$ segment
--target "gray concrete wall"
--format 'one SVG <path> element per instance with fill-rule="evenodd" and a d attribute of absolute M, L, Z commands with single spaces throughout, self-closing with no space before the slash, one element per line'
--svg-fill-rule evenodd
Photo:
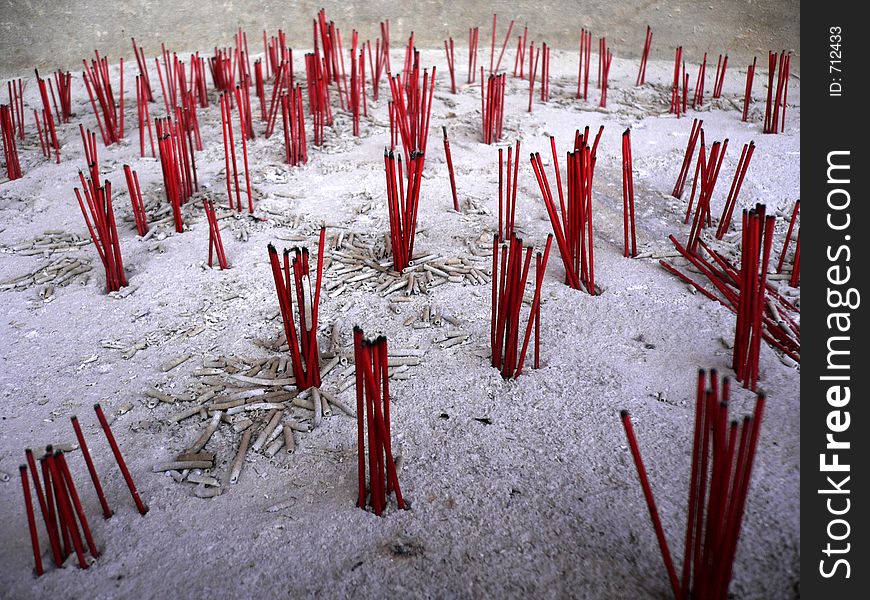
<path fill-rule="evenodd" d="M 576 48 L 581 26 L 591 29 L 595 37 L 606 35 L 617 56 L 639 56 L 647 23 L 654 29 L 653 55 L 662 58 L 672 57 L 674 46 L 682 44 L 688 52 L 688 61 L 698 62 L 702 53 L 726 51 L 741 64 L 770 50 L 799 49 L 799 0 L 741 0 L 727 3 L 721 0 L 647 0 L 535 1 L 455 2 L 428 0 L 420 2 L 374 0 L 337 2 L 328 0 L 130 0 L 126 1 L 62 0 L 0 0 L 0 78 L 39 68 L 46 71 L 60 67 L 75 69 L 97 49 L 112 61 L 133 59 L 129 36 L 134 35 L 150 57 L 158 51 L 161 41 L 176 51 L 207 49 L 228 43 L 239 25 L 247 31 L 252 52 L 262 47 L 262 30 L 273 33 L 280 27 L 287 32 L 290 46 L 306 47 L 311 45 L 311 20 L 321 6 L 349 38 L 351 29 L 357 27 L 363 39 L 376 37 L 380 20 L 390 17 L 392 46 L 399 48 L 413 29 L 420 47 L 439 45 L 451 33 L 459 46 L 466 46 L 469 26 L 480 25 L 480 46 L 489 45 L 492 12 L 500 14 L 497 38 L 501 42 L 510 18 L 528 26 L 533 39 L 546 41 L 554 47 Z M 793 61 L 793 69 L 799 70 L 799 54 Z"/>

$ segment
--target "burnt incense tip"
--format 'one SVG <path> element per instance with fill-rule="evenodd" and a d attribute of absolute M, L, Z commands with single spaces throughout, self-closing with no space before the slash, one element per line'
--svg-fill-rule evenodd
<path fill-rule="evenodd" d="M 362 334 L 363 333 L 363 329 L 360 326 L 356 325 L 353 327 L 353 331 L 356 335 L 358 333 Z"/>
<path fill-rule="evenodd" d="M 53 454 L 53 445 L 50 444 L 46 446 L 45 451 L 45 455 L 43 456 L 47 456 Z"/>
<path fill-rule="evenodd" d="M 270 243 L 267 245 L 267 249 L 270 254 L 277 253 L 277 251 L 272 243 Z"/>
<path fill-rule="evenodd" d="M 77 422 L 78 420 L 76 415 L 74 415 L 70 417 L 71 422 Z"/>
<path fill-rule="evenodd" d="M 630 415 L 629 411 L 625 409 L 622 409 L 620 412 L 620 417 L 623 419 L 625 419 L 629 417 Z"/>
<path fill-rule="evenodd" d="M 26 472 L 27 470 L 27 466 L 26 464 L 23 464 L 19 465 L 19 470 L 22 474 Z"/>
<path fill-rule="evenodd" d="M 95 403 L 93 406 L 94 410 L 98 412 L 101 412 L 102 410 L 101 406 L 99 403 Z"/>

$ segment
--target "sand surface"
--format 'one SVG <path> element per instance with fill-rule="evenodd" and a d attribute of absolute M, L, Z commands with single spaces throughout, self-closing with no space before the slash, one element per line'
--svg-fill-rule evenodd
<path fill-rule="evenodd" d="M 638 240 L 642 252 L 672 251 L 667 235 L 688 236 L 681 218 L 687 202 L 670 197 L 694 116 L 703 117 L 708 140 L 730 139 L 711 212 L 718 217 L 743 144 L 754 139 L 757 148 L 739 199 L 744 207 L 759 201 L 780 216 L 774 248 L 778 254 L 793 203 L 799 198 L 800 83 L 792 77 L 785 134 L 761 135 L 767 71 L 758 69 L 750 124 L 739 121 L 746 65 L 730 64 L 722 98 L 679 120 L 667 113 L 672 62 L 651 62 L 644 88 L 634 88 L 638 62 L 614 57 L 607 109 L 599 109 L 593 74 L 588 102 L 576 100 L 576 53 L 552 53 L 550 101 L 527 112 L 528 82 L 508 77 L 504 142 L 523 141 L 516 221 L 525 241 L 541 249 L 551 228 L 526 153 L 540 150 L 552 179 L 549 134 L 565 152 L 576 128 L 604 126 L 594 187 L 596 279 L 603 292 L 596 298 L 567 287 L 555 247 L 544 283 L 542 368 L 506 382 L 488 362 L 490 286 L 450 282 L 400 302 L 374 292 L 374 279 L 323 297 L 320 311 L 322 348 L 337 322 L 342 352 L 351 352 L 352 326 L 387 334 L 391 349 L 422 349 L 422 362 L 392 384 L 394 453 L 405 463 L 399 477 L 411 510 L 389 509 L 382 518 L 356 508 L 356 422 L 338 410 L 310 433 L 298 433 L 295 453 L 249 453 L 238 484 L 227 484 L 229 468 L 241 436 L 225 423 L 208 443 L 223 494 L 209 499 L 196 498 L 194 486 L 150 470 L 188 447 L 207 424 L 197 416 L 171 424 L 168 420 L 228 376 L 202 375 L 203 362 L 219 356 L 251 361 L 280 355 L 261 346 L 274 341 L 282 328 L 265 246 L 315 245 L 320 224 L 364 243 L 382 244 L 388 224 L 384 195 L 383 148 L 389 141 L 386 84 L 362 121 L 362 137 L 352 138 L 350 117 L 339 110 L 322 149 L 309 144 L 310 163 L 297 169 L 284 165 L 281 135 L 265 140 L 261 123 L 249 148 L 257 219 L 241 214 L 220 220 L 230 270 L 206 270 L 208 225 L 199 202 L 185 208 L 186 232 L 177 235 L 166 223 L 147 241 L 137 238 L 120 165 L 130 163 L 138 171 L 149 217 L 166 206 L 159 161 L 139 158 L 135 105 L 127 104 L 127 137 L 122 145 L 99 149 L 102 173 L 113 182 L 122 249 L 130 285 L 121 297 L 106 296 L 100 262 L 91 243 L 47 256 L 14 250 L 52 229 L 88 237 L 73 191 L 84 163 L 77 123 L 97 129 L 81 82 L 73 89 L 74 122 L 60 126 L 61 165 L 41 159 L 32 120 L 20 152 L 24 178 L 0 184 L 0 282 L 66 257 L 91 261 L 90 275 L 57 287 L 47 303 L 37 285 L 0 291 L 0 419 L 0 511 L 0 596 L 5 598 L 408 597 L 666 598 L 670 589 L 618 414 L 629 408 L 675 560 L 681 564 L 696 371 L 700 366 L 729 374 L 735 317 L 723 307 L 691 291 L 651 259 L 623 259 L 620 133 L 632 127 Z M 463 85 L 451 95 L 442 50 L 422 50 L 423 64 L 439 66 L 415 252 L 467 258 L 489 273 L 488 244 L 497 222 L 497 149 L 480 143 L 480 87 Z M 736 598 L 793 598 L 799 594 L 799 373 L 765 345 L 761 352 L 761 384 L 770 396 L 731 589 Z M 68 456 L 102 555 L 86 572 L 70 564 L 35 580 L 17 470 L 26 448 L 76 441 L 68 417 L 78 414 L 116 516 L 104 522 L 79 451 Z M 219 112 L 213 92 L 210 108 L 198 112 L 205 150 L 196 154 L 202 193 L 226 206 Z M 138 516 L 90 408 L 95 401 L 103 404 L 150 513 Z M 415 328 L 402 323 L 432 303 L 459 321 L 469 340 L 446 350 L 433 342 L 454 326 Z M 454 213 L 439 129 L 448 126 L 463 214 Z M 343 363 L 326 376 L 323 388 L 352 407 L 355 387 L 336 392 L 345 380 Z M 733 394 L 733 414 L 749 413 L 754 396 L 738 387 Z M 178 399 L 173 405 L 144 396 L 154 386 Z M 29 108 L 37 103 L 37 85 L 29 80 L 24 96 Z M 191 359 L 166 373 L 160 367 L 185 354 Z M 465 82 L 465 54 L 457 52 L 458 81 Z M 324 282 L 335 281 L 340 263 L 333 260 Z M 159 93 L 151 116 L 164 113 Z M 307 411 L 287 410 L 301 420 Z"/>

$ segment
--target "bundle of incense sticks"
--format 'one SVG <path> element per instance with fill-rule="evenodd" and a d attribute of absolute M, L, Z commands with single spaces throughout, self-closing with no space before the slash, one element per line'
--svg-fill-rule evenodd
<path fill-rule="evenodd" d="M 539 251 L 536 256 L 535 289 L 522 344 L 518 352 L 520 313 L 530 268 L 533 247 L 527 247 L 523 258 L 523 241 L 512 234 L 508 244 L 501 244 L 500 275 L 499 274 L 499 235 L 493 235 L 493 264 L 491 318 L 491 365 L 500 370 L 503 378 L 518 378 L 522 371 L 533 327 L 535 332 L 534 369 L 540 368 L 540 313 L 541 289 L 553 236 L 548 236 L 543 256 Z"/>
<path fill-rule="evenodd" d="M 139 236 L 144 236 L 149 230 L 138 178 L 138 174 L 129 167 L 126 163 L 123 167 L 127 186 L 128 194 L 131 200 L 132 209 L 137 230 Z"/>
<path fill-rule="evenodd" d="M 787 102 L 791 52 L 783 52 L 779 54 L 770 51 L 769 56 L 768 85 L 768 91 L 765 111 L 763 133 L 776 133 L 784 131 Z M 774 78 L 776 78 L 775 94 L 774 92 Z"/>
<path fill-rule="evenodd" d="M 468 70 L 467 83 L 470 84 L 476 82 L 477 68 L 477 55 L 479 36 L 479 27 L 475 27 L 470 29 L 469 30 L 469 47 Z"/>
<path fill-rule="evenodd" d="M 332 123 L 332 114 L 329 100 L 328 81 L 323 70 L 324 62 L 319 58 L 319 54 L 317 52 L 305 54 L 306 75 L 309 100 L 309 112 L 312 117 L 313 143 L 317 146 L 324 144 L 324 126 Z"/>
<path fill-rule="evenodd" d="M 609 48 L 607 48 L 605 38 L 602 38 L 602 48 L 603 52 L 601 56 L 600 66 L 601 76 L 601 92 L 599 106 L 603 108 L 607 106 L 607 94 L 610 68 L 612 63 L 613 55 Z"/>
<path fill-rule="evenodd" d="M 96 135 L 89 130 L 85 130 L 84 126 L 80 123 L 79 127 L 82 140 L 84 153 L 88 171 L 92 182 L 98 182 L 100 177 L 100 173 L 97 146 Z"/>
<path fill-rule="evenodd" d="M 674 73 L 669 112 L 675 114 L 679 117 L 681 112 L 680 83 L 683 79 L 680 74 L 680 69 L 683 59 L 682 57 L 683 51 L 682 47 L 677 47 L 675 53 Z"/>
<path fill-rule="evenodd" d="M 503 148 L 498 148 L 499 164 L 499 190 L 498 199 L 499 203 L 498 214 L 498 238 L 500 243 L 510 239 L 514 236 L 514 226 L 516 211 L 516 199 L 518 183 L 519 161 L 521 142 L 517 140 L 515 149 L 509 146 L 507 150 L 507 174 L 505 180 L 504 173 L 504 155 Z"/>
<path fill-rule="evenodd" d="M 748 114 L 751 101 L 752 88 L 753 84 L 755 70 L 757 62 L 757 57 L 754 56 L 752 64 L 748 67 L 745 87 L 743 108 L 742 115 L 742 121 L 745 122 L 748 120 Z"/>
<path fill-rule="evenodd" d="M 729 191 L 717 229 L 716 238 L 721 240 L 730 227 L 732 216 L 743 181 L 755 148 L 754 141 L 752 141 L 747 144 L 744 144 L 738 164 L 735 171 Z"/>
<path fill-rule="evenodd" d="M 304 120 L 304 111 L 301 86 L 297 84 L 295 89 L 288 94 L 284 93 L 281 97 L 285 152 L 285 161 L 289 164 L 294 166 L 307 163 L 307 147 Z"/>
<path fill-rule="evenodd" d="M 545 43 L 543 43 L 541 49 L 542 54 L 541 71 L 541 78 L 540 101 L 546 103 L 549 99 L 549 78 L 550 80 L 549 71 L 550 47 Z"/>
<path fill-rule="evenodd" d="M 783 246 L 777 265 L 776 273 L 781 273 L 783 269 L 784 264 L 796 222 L 799 215 L 800 207 L 800 199 L 795 202 Z M 799 246 L 795 253 L 795 263 L 797 263 L 799 259 Z M 795 287 L 794 282 L 791 287 Z M 793 272 L 798 270 L 796 267 Z"/>
<path fill-rule="evenodd" d="M 693 183 L 693 189 L 686 215 L 686 223 L 688 223 L 696 187 L 695 183 L 700 182 L 697 187 L 699 191 L 698 200 L 687 245 L 688 249 L 692 252 L 696 251 L 702 229 L 712 224 L 710 205 L 713 193 L 727 148 L 728 142 L 727 137 L 721 144 L 717 141 L 712 144 L 709 155 L 706 155 L 704 141 L 702 132 L 700 153 L 696 173 L 696 179 Z"/>
<path fill-rule="evenodd" d="M 384 160 L 390 227 L 390 244 L 392 249 L 394 270 L 401 273 L 409 264 L 413 256 L 420 191 L 424 158 L 422 153 L 412 152 L 407 168 L 407 175 L 403 174 L 401 157 L 396 157 L 394 152 L 385 150 Z"/>
<path fill-rule="evenodd" d="M 454 210 L 458 212 L 461 212 L 458 200 L 452 157 L 446 126 L 442 126 L 443 136 L 443 141 L 451 188 Z"/>
<path fill-rule="evenodd" d="M 152 129 L 148 104 L 148 91 L 145 83 L 141 76 L 136 76 L 137 110 L 140 145 L 140 156 L 145 157 L 145 131 L 147 128 L 147 134 L 150 142 L 152 158 L 156 158 L 153 133 Z"/>
<path fill-rule="evenodd" d="M 7 176 L 11 181 L 22 177 L 22 175 L 15 136 L 15 127 L 13 119 L 12 111 L 8 105 L 0 105 L 0 133 L 2 138 L 6 171 Z"/>
<path fill-rule="evenodd" d="M 54 81 L 54 87 L 49 80 L 49 89 L 51 93 L 53 103 L 55 108 L 55 112 L 59 122 L 66 123 L 72 118 L 71 101 L 71 91 L 72 75 L 67 71 L 58 70 L 53 73 Z M 54 88 L 57 87 L 57 97 L 55 98 Z"/>
<path fill-rule="evenodd" d="M 228 264 L 222 242 L 219 226 L 213 201 L 204 199 L 203 204 L 209 226 L 209 254 L 208 265 L 212 268 L 213 260 L 213 254 L 217 256 L 218 262 L 221 270 L 228 269 Z"/>
<path fill-rule="evenodd" d="M 84 176 L 80 170 L 79 174 L 83 189 L 75 188 L 74 191 L 87 227 L 105 270 L 107 292 L 114 292 L 127 285 L 121 254 L 111 196 L 111 182 L 106 180 L 103 186 L 98 187 L 95 180 L 86 180 Z"/>
<path fill-rule="evenodd" d="M 145 88 L 146 96 L 145 96 L 148 102 L 153 102 L 154 100 L 145 55 L 142 47 L 136 44 L 135 38 L 131 37 L 132 44 L 139 71 L 139 76 L 141 79 Z"/>
<path fill-rule="evenodd" d="M 591 296 L 596 294 L 594 278 L 594 251 L 592 221 L 592 187 L 597 149 L 603 130 L 601 126 L 591 147 L 589 143 L 589 127 L 581 134 L 578 129 L 575 134 L 574 151 L 567 154 L 567 207 L 562 189 L 554 138 L 550 137 L 556 178 L 556 184 L 559 196 L 559 208 L 556 207 L 547 176 L 539 152 L 531 156 L 532 166 L 541 191 L 566 273 L 565 283 L 575 289 L 585 289 Z"/>
<path fill-rule="evenodd" d="M 449 36 L 449 44 L 447 39 L 444 41 L 444 45 L 451 85 L 451 93 L 456 95 L 455 67 L 454 44 L 453 38 Z"/>
<path fill-rule="evenodd" d="M 273 132 L 276 123 L 282 95 L 293 93 L 295 85 L 292 64 L 292 52 L 291 58 L 280 63 L 276 69 L 269 108 L 265 113 L 266 129 L 264 134 L 266 138 L 270 138 Z M 311 77 L 309 73 L 309 100 L 313 102 L 312 96 L 320 93 L 319 86 L 326 87 L 326 83 L 319 79 L 315 82 L 311 82 Z M 307 70 L 310 62 L 314 60 L 313 55 L 305 57 Z M 312 115 L 315 116 L 315 104 L 311 104 Z M 261 110 L 265 110 L 265 100 Z"/>
<path fill-rule="evenodd" d="M 621 418 L 665 565 L 674 598 L 681 600 L 693 598 L 727 598 L 730 581 L 747 500 L 765 405 L 765 394 L 757 394 L 753 415 L 729 422 L 729 383 L 725 378 L 720 393 L 717 373 L 711 369 L 709 389 L 706 382 L 706 373 L 701 369 L 698 377 L 686 528 L 683 567 L 679 577 L 674 565 L 628 411 L 621 411 Z"/>
<path fill-rule="evenodd" d="M 712 96 L 715 100 L 721 97 L 724 80 L 728 62 L 728 56 L 726 53 L 723 57 L 720 53 L 717 63 L 717 68 Z"/>
<path fill-rule="evenodd" d="M 486 144 L 496 143 L 501 139 L 503 127 L 504 111 L 504 98 L 506 86 L 506 74 L 490 75 L 487 79 L 486 89 L 483 84 L 483 70 L 481 66 L 481 106 L 482 128 L 482 141 Z"/>
<path fill-rule="evenodd" d="M 759 355 L 763 333 L 762 324 L 766 303 L 767 275 L 775 223 L 775 216 L 765 216 L 765 206 L 760 204 L 753 209 L 744 211 L 741 256 L 741 291 L 738 302 L 732 367 L 733 366 L 737 380 L 743 382 L 745 388 L 756 389 L 759 373 Z"/>
<path fill-rule="evenodd" d="M 309 261 L 309 252 L 307 248 L 285 249 L 283 253 L 283 266 L 279 259 L 278 254 L 272 243 L 267 246 L 286 338 L 291 354 L 291 361 L 296 386 L 300 391 L 320 386 L 320 354 L 317 337 L 317 331 L 325 245 L 325 228 L 321 228 L 319 239 L 317 262 L 317 281 L 312 283 Z M 295 322 L 293 300 L 294 287 L 296 299 L 296 315 L 298 319 L 298 331 Z M 294 256 L 291 264 L 290 257 L 291 251 Z"/>
<path fill-rule="evenodd" d="M 497 61 L 493 64 L 497 22 L 497 15 L 493 13 L 493 25 L 491 43 L 490 75 L 497 74 L 508 42 L 515 22 L 511 20 Z"/>
<path fill-rule="evenodd" d="M 107 58 L 101 58 L 96 50 L 95 57 L 89 66 L 87 60 L 83 60 L 84 69 L 83 78 L 105 146 L 120 142 L 124 135 L 124 81 L 123 58 L 120 59 L 120 78 L 119 101 L 116 101 L 109 74 L 109 67 Z"/>
<path fill-rule="evenodd" d="M 336 83 L 340 104 L 343 110 L 346 105 L 348 96 L 346 74 L 344 66 L 344 57 L 341 45 L 340 32 L 333 21 L 327 21 L 325 9 L 320 9 L 313 27 L 314 37 L 315 53 L 318 52 L 318 41 L 317 34 L 319 33 L 322 46 L 325 79 L 327 84 Z"/>
<path fill-rule="evenodd" d="M 92 559 L 96 559 L 101 555 L 92 537 L 86 514 L 64 453 L 47 445 L 44 455 L 39 458 L 41 468 L 37 470 L 36 459 L 31 449 L 25 449 L 26 464 L 20 466 L 20 470 L 26 510 L 37 576 L 42 575 L 43 571 L 36 520 L 31 499 L 30 486 L 31 481 L 36 493 L 39 508 L 49 540 L 53 562 L 57 568 L 62 567 L 67 558 L 74 552 L 80 569 L 90 567 L 85 555 L 86 550 L 82 540 L 83 536 Z M 148 509 L 141 500 L 100 405 L 93 407 L 140 514 L 146 514 Z M 73 415 L 70 419 L 102 509 L 103 518 L 109 519 L 113 514 L 108 504 L 87 444 L 77 417 Z"/>
<path fill-rule="evenodd" d="M 677 198 L 681 198 L 684 191 L 696 146 L 702 132 L 703 120 L 693 119 L 692 126 L 680 172 L 671 195 Z"/>
<path fill-rule="evenodd" d="M 410 70 L 403 72 L 401 76 L 388 76 L 394 111 L 394 126 L 398 129 L 406 162 L 410 161 L 410 154 L 416 151 L 424 156 L 427 148 L 429 127 L 435 83 L 436 69 L 433 65 L 430 78 L 428 71 L 424 69 L 422 73 L 422 85 L 419 63 L 419 53 L 415 49 Z"/>
<path fill-rule="evenodd" d="M 712 290 L 707 289 L 689 276 L 663 260 L 659 262 L 664 268 L 707 297 L 721 304 L 737 315 L 742 310 L 747 311 L 735 333 L 741 337 L 742 343 L 751 336 L 759 336 L 771 346 L 796 362 L 800 363 L 800 327 L 797 319 L 792 315 L 799 315 L 798 308 L 777 292 L 773 286 L 766 282 L 767 260 L 759 260 L 765 254 L 759 250 L 768 228 L 774 225 L 763 224 L 763 210 L 760 205 L 751 211 L 744 211 L 743 226 L 744 239 L 743 262 L 739 270 L 725 257 L 703 241 L 699 241 L 699 250 L 691 251 L 685 247 L 672 235 L 668 237 L 680 255 L 691 263 L 693 270 L 705 276 L 713 286 Z M 738 355 L 743 364 L 739 380 L 751 383 L 751 377 L 744 380 L 743 373 L 748 370 L 757 372 L 758 351 L 750 355 L 744 345 Z M 710 256 L 708 260 L 700 250 Z M 745 366 L 755 364 L 751 370 Z"/>
<path fill-rule="evenodd" d="M 195 163 L 193 149 L 188 140 L 180 130 L 180 124 L 167 117 L 163 119 L 155 118 L 155 124 L 158 140 L 158 146 L 165 191 L 167 199 L 172 207 L 175 228 L 177 233 L 182 233 L 184 226 L 181 211 L 181 207 L 198 187 L 195 178 Z"/>
<path fill-rule="evenodd" d="M 636 241 L 632 161 L 631 144 L 631 132 L 629 128 L 623 133 L 622 140 L 623 193 L 624 237 L 624 257 L 636 257 L 638 253 Z"/>
<path fill-rule="evenodd" d="M 524 61 L 527 48 L 527 39 L 528 27 L 524 25 L 522 36 L 518 36 L 518 42 L 513 73 L 514 78 L 519 77 L 520 79 L 524 79 Z"/>
<path fill-rule="evenodd" d="M 376 515 L 380 516 L 386 508 L 388 495 L 395 492 L 397 506 L 401 511 L 405 506 L 397 476 L 397 468 L 392 452 L 390 424 L 390 403 L 387 341 L 385 336 L 381 336 L 372 341 L 365 339 L 363 329 L 354 326 L 354 358 L 356 382 L 358 450 L 358 493 L 357 506 L 365 510 L 368 505 Z M 368 486 L 366 479 L 366 462 L 368 462 Z"/>
<path fill-rule="evenodd" d="M 37 127 L 39 127 L 40 117 L 43 119 L 45 134 L 44 155 L 50 158 L 50 148 L 54 149 L 56 159 L 56 163 L 60 164 L 60 147 L 56 133 L 54 117 L 53 117 L 49 101 L 49 91 L 45 80 L 40 77 L 37 69 L 35 72 L 43 108 L 41 114 L 37 113 Z M 42 140 L 42 134 L 40 134 L 40 140 Z"/>
<path fill-rule="evenodd" d="M 647 26 L 644 47 L 641 58 L 636 83 L 637 86 L 641 86 L 645 84 L 646 69 L 651 47 L 652 39 L 652 31 L 649 25 Z"/>
<path fill-rule="evenodd" d="M 380 23 L 381 37 L 376 40 L 374 60 L 371 48 L 371 42 L 367 41 L 367 52 L 369 57 L 369 61 L 372 83 L 373 99 L 377 102 L 379 98 L 379 90 L 382 73 L 390 71 L 389 60 L 389 20 Z"/>
<path fill-rule="evenodd" d="M 8 106 L 10 112 L 13 135 L 17 135 L 20 140 L 25 140 L 24 117 L 23 82 L 19 77 L 17 80 L 11 80 L 7 82 L 7 90 L 9 99 Z"/>
<path fill-rule="evenodd" d="M 221 49 L 215 48 L 213 56 L 208 58 L 208 62 L 215 88 L 221 92 L 232 92 L 236 86 L 235 75 L 235 62 L 240 62 L 238 53 L 228 49 Z M 158 62 L 158 74 L 160 71 Z"/>
<path fill-rule="evenodd" d="M 703 61 L 699 69 L 692 104 L 693 109 L 697 109 L 703 105 L 704 92 L 706 75 L 707 53 L 704 52 Z"/>
<path fill-rule="evenodd" d="M 583 98 L 585 101 L 588 96 L 588 87 L 592 40 L 592 33 L 582 28 L 579 46 L 579 66 L 578 70 L 577 99 Z"/>
<path fill-rule="evenodd" d="M 235 190 L 235 209 L 241 213 L 242 209 L 239 170 L 239 163 L 237 156 L 232 120 L 232 108 L 230 100 L 231 94 L 223 93 L 220 98 L 226 174 L 226 182 L 229 205 L 233 209 L 233 190 Z M 253 213 L 253 197 L 251 189 L 246 137 L 244 133 L 246 126 L 243 111 L 239 109 L 239 129 L 242 146 L 243 164 L 245 171 L 245 178 L 246 192 L 248 201 L 249 213 Z M 237 100 L 241 100 L 241 94 L 238 89 L 236 94 Z"/>

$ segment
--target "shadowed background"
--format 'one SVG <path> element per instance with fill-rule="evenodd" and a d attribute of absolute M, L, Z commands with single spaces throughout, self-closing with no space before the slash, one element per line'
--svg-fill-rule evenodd
<path fill-rule="evenodd" d="M 347 52 L 352 28 L 357 27 L 363 40 L 377 37 L 379 20 L 390 18 L 391 47 L 402 48 L 412 30 L 419 48 L 440 46 L 449 33 L 459 47 L 466 48 L 469 27 L 480 25 L 480 57 L 488 56 L 493 12 L 499 13 L 497 47 L 502 43 L 510 19 L 517 21 L 508 48 L 511 58 L 523 25 L 528 25 L 530 39 L 544 41 L 556 48 L 573 49 L 578 46 L 580 28 L 590 29 L 595 39 L 606 35 L 616 57 L 637 57 L 642 49 L 647 23 L 654 31 L 652 57 L 659 59 L 672 58 L 675 45 L 684 45 L 687 63 L 699 63 L 704 52 L 710 52 L 714 63 L 719 52 L 727 52 L 737 64 L 748 63 L 755 54 L 761 57 L 769 50 L 799 50 L 800 0 L 688 1 L 684 0 L 617 2 L 604 0 L 539 2 L 524 0 L 481 2 L 414 1 L 402 2 L 378 0 L 357 1 L 219 0 L 144 0 L 119 2 L 84 0 L 0 0 L 0 76 L 18 75 L 36 68 L 47 71 L 57 68 L 80 70 L 82 58 L 91 56 L 96 48 L 113 63 L 121 57 L 133 61 L 130 37 L 134 35 L 149 57 L 156 55 L 162 42 L 175 51 L 211 50 L 215 45 L 230 45 L 233 32 L 240 26 L 248 33 L 251 53 L 262 52 L 262 30 L 272 35 L 281 27 L 287 34 L 290 47 L 311 47 L 311 21 L 322 6 L 343 32 L 343 43 Z M 793 58 L 792 70 L 800 71 L 799 53 Z M 464 70 L 458 56 L 458 70 Z"/>

